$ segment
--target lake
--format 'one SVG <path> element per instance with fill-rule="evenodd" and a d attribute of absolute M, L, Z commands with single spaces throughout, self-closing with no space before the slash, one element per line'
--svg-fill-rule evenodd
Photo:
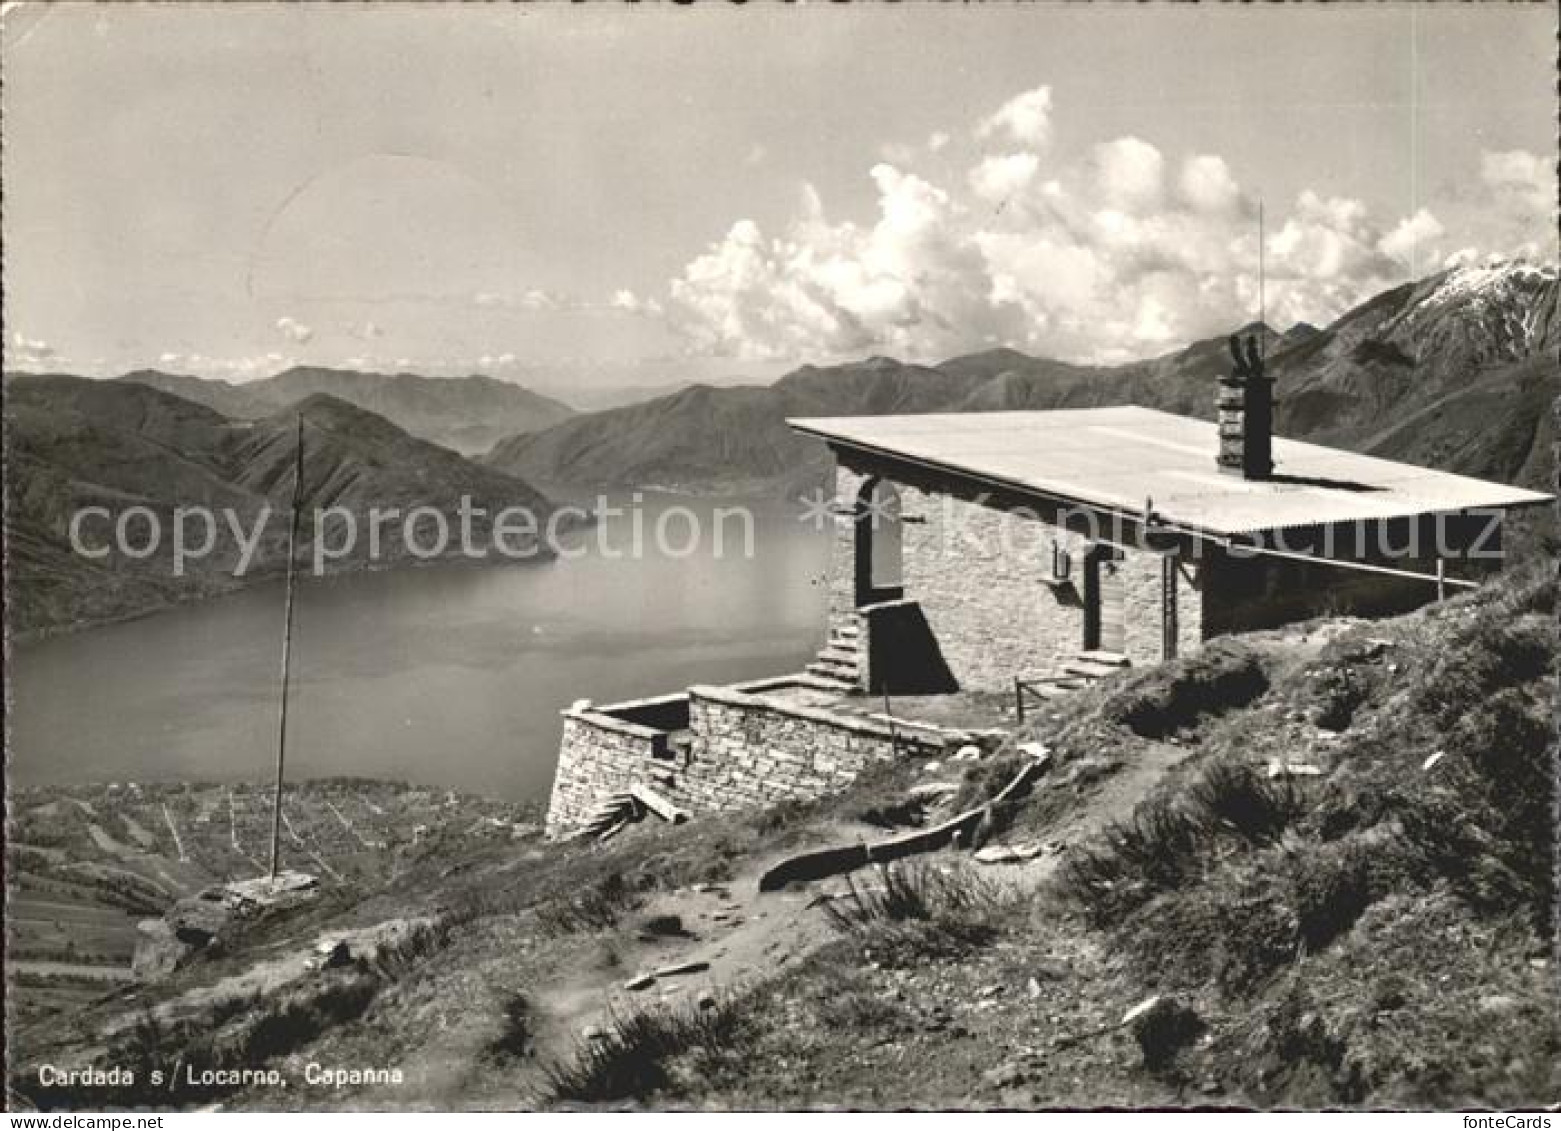
<path fill-rule="evenodd" d="M 741 524 L 727 520 L 724 552 L 717 557 L 710 537 L 683 557 L 686 518 L 672 524 L 673 551 L 629 555 L 628 518 L 576 537 L 584 556 L 535 565 L 429 567 L 300 581 L 295 611 L 287 772 L 290 780 L 339 775 L 395 779 L 519 800 L 546 799 L 557 751 L 560 709 L 583 697 L 603 702 L 796 670 L 823 641 L 827 537 L 785 504 L 752 504 L 754 554 L 742 553 Z M 268 780 L 273 774 L 283 591 L 270 582 L 233 595 L 116 625 L 14 647 L 10 780 L 16 785 L 138 780 Z M 717 503 L 652 496 L 641 510 L 647 532 L 671 506 L 687 507 L 708 526 Z"/>

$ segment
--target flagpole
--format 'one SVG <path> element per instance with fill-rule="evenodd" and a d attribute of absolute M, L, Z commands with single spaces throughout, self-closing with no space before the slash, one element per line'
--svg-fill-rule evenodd
<path fill-rule="evenodd" d="M 280 670 L 281 687 L 277 737 L 277 749 L 269 871 L 270 878 L 274 880 L 278 873 L 288 707 L 290 652 L 293 621 L 297 535 L 300 513 L 301 486 L 303 470 L 303 415 L 300 409 L 296 436 L 295 473 L 288 539 L 284 623 Z"/>

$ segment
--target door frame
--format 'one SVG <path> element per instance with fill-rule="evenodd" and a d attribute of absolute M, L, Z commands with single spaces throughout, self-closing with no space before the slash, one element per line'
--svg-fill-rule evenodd
<path fill-rule="evenodd" d="M 1084 554 L 1084 584 L 1083 651 L 1101 651 L 1103 631 L 1103 595 L 1101 577 L 1101 565 L 1105 562 L 1123 563 L 1125 555 L 1120 547 L 1107 543 L 1096 542 L 1091 544 Z"/>

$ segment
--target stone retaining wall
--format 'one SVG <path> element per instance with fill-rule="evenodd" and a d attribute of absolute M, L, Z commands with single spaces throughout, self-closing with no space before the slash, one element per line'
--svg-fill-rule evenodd
<path fill-rule="evenodd" d="M 563 713 L 563 734 L 547 818 L 546 834 L 555 838 L 582 824 L 602 800 L 638 784 L 651 787 L 677 805 L 694 813 L 762 807 L 784 799 L 812 799 L 843 788 L 872 763 L 900 757 L 935 757 L 972 739 L 964 732 L 904 722 L 894 723 L 784 703 L 765 697 L 761 684 L 748 689 L 710 686 L 691 687 L 687 694 L 692 741 L 685 753 L 669 748 L 668 734 L 611 717 L 614 707 L 572 708 Z"/>
<path fill-rule="evenodd" d="M 691 722 L 695 736 L 690 763 L 680 774 L 680 791 L 694 810 L 714 810 L 765 806 L 784 799 L 811 799 L 843 788 L 872 763 L 898 757 L 940 755 L 948 742 L 961 743 L 966 736 L 954 732 L 897 726 L 849 715 L 781 704 L 731 688 L 702 686 L 690 689 Z"/>
<path fill-rule="evenodd" d="M 650 785 L 661 790 L 660 771 L 673 764 L 667 759 L 667 732 L 616 719 L 600 710 L 577 707 L 563 711 L 562 737 L 546 821 L 546 836 L 556 836 L 583 822 L 601 800 L 636 785 Z"/>

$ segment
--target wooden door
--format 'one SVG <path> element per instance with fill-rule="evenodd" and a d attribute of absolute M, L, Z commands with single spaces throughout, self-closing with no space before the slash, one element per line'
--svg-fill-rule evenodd
<path fill-rule="evenodd" d="M 1125 601 L 1121 562 L 1112 548 L 1098 546 L 1087 554 L 1085 584 L 1084 650 L 1125 653 Z"/>
<path fill-rule="evenodd" d="M 1120 561 L 1107 558 L 1100 563 L 1101 574 L 1100 579 L 1099 649 L 1106 652 L 1125 653 L 1125 611 L 1124 588 Z"/>

